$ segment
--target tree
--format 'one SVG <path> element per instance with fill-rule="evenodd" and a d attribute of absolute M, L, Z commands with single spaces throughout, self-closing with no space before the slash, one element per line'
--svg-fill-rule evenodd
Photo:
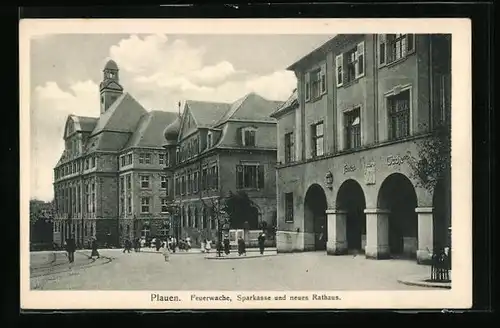
<path fill-rule="evenodd" d="M 442 204 L 435 204 L 434 207 L 441 206 L 443 210 L 444 217 L 435 217 L 434 220 L 444 220 L 451 225 L 451 136 L 450 111 L 446 111 L 446 116 L 440 125 L 434 128 L 430 136 L 421 140 L 417 144 L 417 157 L 412 157 L 409 163 L 412 170 L 412 178 L 416 181 L 416 185 L 429 191 L 434 197 L 434 202 L 437 198 Z M 451 247 L 451 239 L 447 239 L 446 243 Z M 440 240 L 434 240 L 435 244 Z M 435 230 L 435 233 L 442 233 Z"/>
<path fill-rule="evenodd" d="M 257 208 L 255 204 L 249 197 L 247 193 L 243 191 L 239 191 L 235 193 L 230 191 L 228 196 L 225 202 L 225 206 L 224 210 L 226 211 L 228 215 L 230 220 L 231 228 L 240 229 L 256 229 L 258 226 L 258 212 Z"/>

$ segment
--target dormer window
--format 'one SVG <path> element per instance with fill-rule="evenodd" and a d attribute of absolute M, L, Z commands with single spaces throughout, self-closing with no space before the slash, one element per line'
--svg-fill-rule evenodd
<path fill-rule="evenodd" d="M 251 147 L 255 147 L 256 145 L 256 133 L 257 129 L 252 127 L 250 127 L 242 129 L 242 140 L 243 146 Z"/>

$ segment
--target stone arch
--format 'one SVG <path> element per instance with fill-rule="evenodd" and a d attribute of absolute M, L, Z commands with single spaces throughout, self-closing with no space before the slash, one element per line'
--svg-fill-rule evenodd
<path fill-rule="evenodd" d="M 345 215 L 345 230 L 347 246 L 346 246 L 348 251 L 359 252 L 364 252 L 364 248 L 366 244 L 366 216 L 364 212 L 366 205 L 365 194 L 360 184 L 355 179 L 348 179 L 343 182 L 338 190 L 336 198 L 336 209 L 337 215 Z"/>
<path fill-rule="evenodd" d="M 415 258 L 418 246 L 418 221 L 417 214 L 415 210 L 418 205 L 418 197 L 414 186 L 410 179 L 401 173 L 392 173 L 385 178 L 380 187 L 377 198 L 377 208 L 387 211 L 388 219 L 388 238 L 389 252 L 392 257 L 406 257 Z"/>
<path fill-rule="evenodd" d="M 304 228 L 305 238 L 310 238 L 313 240 L 314 250 L 326 250 L 326 242 L 328 239 L 328 232 L 326 211 L 328 207 L 328 203 L 326 194 L 323 188 L 318 184 L 312 184 L 307 190 L 304 199 Z"/>

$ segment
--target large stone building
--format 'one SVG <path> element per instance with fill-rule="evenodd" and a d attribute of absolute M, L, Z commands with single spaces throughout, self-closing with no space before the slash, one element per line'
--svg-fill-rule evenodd
<path fill-rule="evenodd" d="M 54 242 L 61 244 L 72 234 L 76 237 L 78 244 L 86 244 L 90 237 L 94 236 L 104 244 L 119 245 L 125 237 L 134 237 L 156 235 L 167 235 L 168 216 L 166 209 L 165 191 L 168 183 L 163 172 L 167 159 L 162 147 L 163 139 L 162 132 L 165 126 L 173 122 L 177 117 L 176 113 L 160 111 L 147 111 L 129 94 L 124 92 L 119 80 L 119 70 L 116 63 L 111 60 L 105 65 L 103 72 L 103 80 L 100 84 L 100 117 L 86 117 L 70 115 L 67 119 L 64 131 L 65 148 L 61 157 L 54 169 L 54 188 L 56 208 L 56 218 L 54 226 Z"/>
<path fill-rule="evenodd" d="M 450 224 L 449 210 L 445 208 L 446 193 L 419 187 L 409 162 L 418 157 L 417 143 L 429 137 L 434 128 L 442 124 L 450 111 L 451 73 L 451 35 L 378 34 L 358 34 L 354 35 L 338 35 L 289 67 L 296 74 L 298 81 L 297 88 L 288 101 L 271 116 L 278 119 L 277 211 L 278 215 L 277 248 L 282 252 L 314 250 L 325 250 L 329 254 L 345 254 L 350 251 L 365 253 L 367 258 L 384 258 L 398 256 L 412 257 L 423 263 L 429 259 L 436 244 L 445 245 Z M 436 185 L 436 189 L 450 191 L 450 180 Z"/>
<path fill-rule="evenodd" d="M 281 103 L 267 100 L 253 92 L 233 103 L 218 103 L 194 101 L 186 101 L 181 114 L 175 122 L 165 128 L 165 146 L 169 159 L 166 171 L 170 184 L 169 195 L 171 204 L 176 206 L 179 212 L 180 238 L 190 236 L 195 246 L 204 238 L 215 239 L 217 225 L 213 211 L 218 209 L 230 192 L 245 191 L 255 205 L 248 228 L 257 229 L 261 220 L 271 225 L 275 222 L 276 208 L 275 168 L 276 162 L 276 120 L 269 116 Z M 231 222 L 233 228 L 243 228 L 236 222 Z"/>

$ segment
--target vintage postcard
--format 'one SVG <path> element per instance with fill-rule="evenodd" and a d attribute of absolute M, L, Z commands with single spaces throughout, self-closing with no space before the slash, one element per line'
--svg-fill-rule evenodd
<path fill-rule="evenodd" d="M 29 20 L 20 21 L 21 162 L 30 168 L 21 172 L 21 308 L 26 309 L 257 309 L 466 308 L 472 306 L 471 22 L 463 19 L 315 19 L 149 20 Z"/>

